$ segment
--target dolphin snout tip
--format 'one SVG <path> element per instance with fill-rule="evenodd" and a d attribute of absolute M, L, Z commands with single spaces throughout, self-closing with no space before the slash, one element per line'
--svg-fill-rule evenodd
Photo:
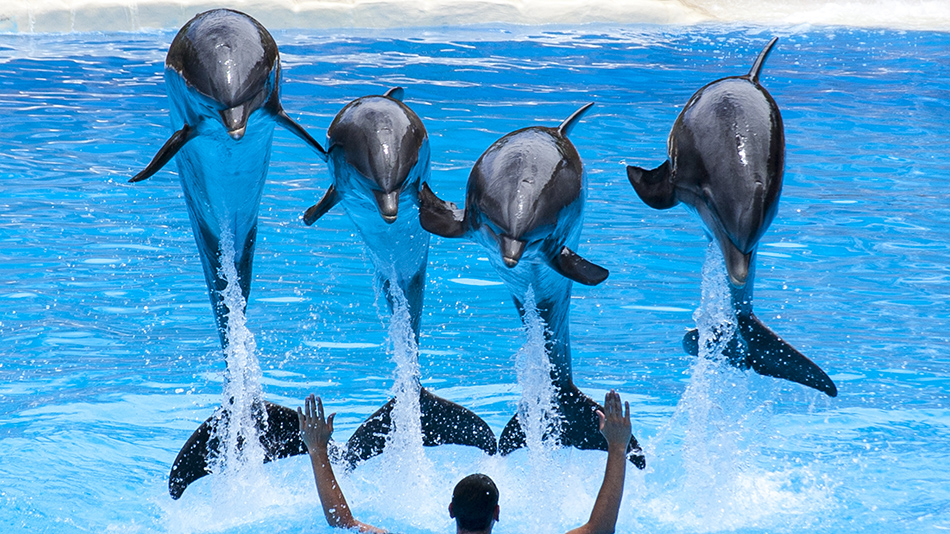
<path fill-rule="evenodd" d="M 246 131 L 246 127 L 242 127 L 231 130 L 228 130 L 228 134 L 233 140 L 237 141 L 242 139 Z"/>
<path fill-rule="evenodd" d="M 519 258 L 515 258 L 504 256 L 503 259 L 504 264 L 509 268 L 514 268 L 519 262 Z"/>
<path fill-rule="evenodd" d="M 396 213 L 392 214 L 388 214 L 384 213 L 381 215 L 384 221 L 388 224 L 392 224 L 396 221 L 397 217 Z"/>

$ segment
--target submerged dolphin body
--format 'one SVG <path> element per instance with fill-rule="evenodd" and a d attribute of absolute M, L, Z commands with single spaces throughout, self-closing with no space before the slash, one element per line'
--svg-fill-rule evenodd
<path fill-rule="evenodd" d="M 593 104 L 587 104 L 556 128 L 532 127 L 519 130 L 502 137 L 484 152 L 473 168 L 469 177 L 464 211 L 440 199 L 424 184 L 420 194 L 420 221 L 426 230 L 445 237 L 468 237 L 490 250 L 489 259 L 505 283 L 523 320 L 529 291 L 533 291 L 536 308 L 545 325 L 545 346 L 551 365 L 551 379 L 555 388 L 562 444 L 583 449 L 606 449 L 606 441 L 598 430 L 597 404 L 573 384 L 570 348 L 569 317 L 570 294 L 573 281 L 594 286 L 607 278 L 608 271 L 580 257 L 572 250 L 578 245 L 586 189 L 584 171 L 580 157 L 567 136 L 578 120 Z M 525 445 L 525 433 L 516 415 L 508 423 L 499 441 L 499 452 L 506 454 Z M 635 438 L 630 439 L 630 459 L 642 469 L 645 461 Z"/>
<path fill-rule="evenodd" d="M 394 88 L 383 95 L 362 97 L 351 102 L 338 113 L 328 130 L 327 163 L 334 181 L 321 201 L 307 210 L 303 218 L 306 225 L 311 225 L 337 204 L 341 204 L 357 228 L 369 251 L 376 270 L 375 281 L 391 312 L 396 308 L 396 290 L 406 299 L 413 335 L 418 343 L 430 236 L 420 226 L 418 212 L 419 187 L 428 179 L 430 168 L 430 149 L 426 130 L 421 120 L 402 100 L 403 88 Z M 424 445 L 457 444 L 476 446 L 491 454 L 496 452 L 495 437 L 487 423 L 469 410 L 432 394 L 418 384 Z M 359 427 L 347 443 L 345 455 L 351 465 L 381 453 L 392 427 L 391 412 L 396 402 L 392 399 Z"/>
<path fill-rule="evenodd" d="M 782 340 L 756 318 L 752 311 L 755 258 L 758 243 L 775 216 L 782 186 L 785 147 L 783 125 L 778 106 L 759 81 L 760 72 L 777 39 L 772 39 L 759 55 L 748 75 L 720 79 L 706 85 L 692 96 L 674 123 L 668 139 L 669 159 L 656 169 L 648 170 L 632 166 L 627 167 L 628 178 L 641 199 L 655 209 L 668 209 L 682 202 L 697 212 L 706 227 L 707 235 L 719 245 L 725 260 L 732 303 L 737 319 L 736 336 L 727 343 L 727 357 L 731 364 L 743 369 L 751 368 L 760 374 L 789 380 L 817 389 L 834 398 L 838 391 L 829 376 L 809 359 Z M 693 355 L 698 355 L 698 331 L 692 330 L 683 339 L 684 348 Z"/>
<path fill-rule="evenodd" d="M 280 65 L 276 43 L 264 27 L 246 14 L 220 9 L 201 13 L 183 26 L 171 44 L 166 58 L 165 79 L 170 102 L 172 126 L 178 129 L 166 142 L 146 168 L 129 181 L 136 182 L 149 178 L 176 155 L 181 183 L 200 256 L 222 346 L 227 346 L 228 310 L 221 295 L 228 283 L 222 271 L 221 242 L 226 232 L 234 243 L 234 266 L 245 304 L 249 295 L 259 207 L 269 162 L 274 125 L 280 124 L 305 141 L 325 160 L 325 151 L 305 130 L 285 113 L 279 101 Z M 216 447 L 210 428 L 218 413 L 201 426 L 182 449 L 173 467 L 169 482 L 170 493 L 177 499 L 190 482 L 207 474 L 207 455 Z M 296 421 L 296 415 L 288 409 L 264 403 L 272 425 L 261 420 L 262 440 L 268 460 L 286 455 L 287 450 L 305 450 L 294 432 L 289 434 L 280 421 Z"/>

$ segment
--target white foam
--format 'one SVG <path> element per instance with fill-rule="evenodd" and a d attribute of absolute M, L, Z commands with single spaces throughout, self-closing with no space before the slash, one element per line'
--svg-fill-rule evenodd
<path fill-rule="evenodd" d="M 470 25 L 474 20 L 481 24 L 572 24 L 603 23 L 688 25 L 714 22 L 775 26 L 796 26 L 804 24 L 927 30 L 950 30 L 950 3 L 940 0 L 781 0 L 766 2 L 759 0 L 35 0 L 26 2 L 2 2 L 0 6 L 0 32 L 54 32 L 135 31 L 178 28 L 198 13 L 208 9 L 226 7 L 246 12 L 272 30 L 292 28 L 381 28 Z"/>

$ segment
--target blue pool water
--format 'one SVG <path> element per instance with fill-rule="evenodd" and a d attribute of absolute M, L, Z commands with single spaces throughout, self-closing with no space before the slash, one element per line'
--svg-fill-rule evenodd
<path fill-rule="evenodd" d="M 681 27 L 592 27 L 502 28 L 388 30 L 383 32 L 276 31 L 283 61 L 283 107 L 319 139 L 345 102 L 399 85 L 430 131 L 433 189 L 445 199 L 461 203 L 468 172 L 480 153 L 502 134 L 528 125 L 556 125 L 586 101 L 597 104 L 570 135 L 588 170 L 589 194 L 580 253 L 612 272 L 600 287 L 574 287 L 572 326 L 575 382 L 596 399 L 614 387 L 630 402 L 648 467 L 629 471 L 618 532 L 940 532 L 950 529 L 950 163 L 946 105 L 950 83 L 947 34 L 806 27 L 771 30 L 730 26 Z M 220 402 L 224 365 L 174 165 L 141 184 L 127 184 L 171 133 L 162 78 L 163 59 L 174 32 L 0 37 L 0 532 L 327 532 L 304 458 L 281 460 L 227 487 L 206 476 L 175 502 L 166 495 L 167 471 L 183 442 Z M 722 368 L 684 355 L 679 343 L 699 303 L 706 243 L 699 221 L 682 209 L 655 212 L 640 201 L 626 180 L 624 164 L 654 166 L 664 159 L 668 129 L 691 93 L 710 80 L 744 73 L 772 35 L 781 37 L 762 78 L 784 113 L 787 143 L 785 186 L 778 216 L 759 246 L 756 301 L 757 316 L 832 375 L 840 393 L 835 399 L 798 385 Z M 338 414 L 336 438 L 343 439 L 388 398 L 394 380 L 385 324 L 372 291 L 372 267 L 352 224 L 338 209 L 307 229 L 298 218 L 330 184 L 324 165 L 296 138 L 278 129 L 262 208 L 248 325 L 255 338 L 265 399 L 293 407 L 314 391 Z M 500 532 L 559 531 L 585 522 L 602 474 L 604 454 L 569 450 L 518 452 L 507 458 L 489 458 L 476 449 L 441 447 L 419 454 L 388 452 L 342 478 L 358 518 L 403 532 L 451 532 L 446 496 L 459 477 L 476 470 L 492 474 L 502 491 Z M 507 293 L 476 244 L 433 238 L 419 359 L 424 385 L 478 413 L 499 434 L 521 397 L 513 365 L 525 336 Z"/>

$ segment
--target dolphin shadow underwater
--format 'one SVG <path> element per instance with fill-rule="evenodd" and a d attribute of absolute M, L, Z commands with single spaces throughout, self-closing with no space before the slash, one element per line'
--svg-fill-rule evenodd
<path fill-rule="evenodd" d="M 376 271 L 375 282 L 378 294 L 383 295 L 391 315 L 402 300 L 408 308 L 413 337 L 418 346 L 430 236 L 419 224 L 419 187 L 428 180 L 430 172 L 430 150 L 427 132 L 420 118 L 403 101 L 404 89 L 396 87 L 381 95 L 364 96 L 349 103 L 334 118 L 327 132 L 327 163 L 333 182 L 321 200 L 305 212 L 302 220 L 310 226 L 336 205 L 341 204 L 359 232 L 369 252 Z M 433 394 L 421 386 L 417 375 L 412 388 L 419 391 L 420 414 L 424 445 L 458 444 L 478 447 L 489 454 L 496 453 L 496 439 L 488 424 L 468 409 Z M 382 452 L 393 427 L 391 414 L 397 399 L 391 399 L 373 414 L 354 432 L 341 453 L 351 467 Z"/>
<path fill-rule="evenodd" d="M 557 416 L 561 431 L 558 440 L 561 445 L 585 449 L 606 450 L 607 444 L 599 429 L 596 411 L 603 409 L 573 384 L 570 347 L 569 314 L 571 288 L 574 281 L 590 286 L 597 285 L 607 278 L 609 271 L 582 258 L 574 251 L 579 241 L 586 190 L 586 178 L 581 158 L 567 136 L 578 121 L 592 107 L 592 103 L 581 107 L 558 127 L 529 127 L 507 134 L 489 147 L 475 164 L 468 179 L 465 208 L 460 210 L 455 204 L 440 200 L 425 183 L 420 192 L 420 220 L 424 229 L 444 237 L 465 237 L 478 243 L 490 252 L 489 259 L 511 294 L 522 321 L 526 320 L 526 299 L 534 294 L 534 306 L 544 324 L 545 350 L 551 365 L 550 378 L 554 387 Z M 499 453 L 507 454 L 526 445 L 526 432 L 516 414 L 505 427 L 499 440 Z M 635 437 L 630 438 L 628 458 L 641 469 L 645 467 L 645 459 Z"/>
<path fill-rule="evenodd" d="M 707 237 L 718 244 L 725 262 L 732 307 L 736 316 L 735 335 L 725 343 L 724 358 L 739 369 L 752 369 L 762 375 L 793 381 L 818 390 L 832 397 L 837 395 L 837 387 L 823 370 L 765 326 L 752 312 L 755 259 L 758 243 L 776 215 L 783 180 L 785 149 L 783 123 L 777 104 L 759 81 L 761 71 L 778 38 L 774 37 L 759 54 L 748 74 L 716 80 L 704 86 L 691 97 L 675 121 L 668 139 L 668 160 L 652 171 L 633 166 L 627 166 L 628 179 L 640 198 L 652 208 L 663 210 L 682 202 L 698 214 L 704 223 Z M 694 328 L 684 336 L 683 345 L 688 354 L 699 355 L 699 333 Z"/>
<path fill-rule="evenodd" d="M 279 101 L 280 63 L 277 45 L 267 30 L 254 19 L 237 11 L 219 9 L 201 13 L 184 25 L 172 41 L 165 62 L 165 78 L 173 127 L 178 128 L 143 171 L 134 176 L 130 182 L 146 180 L 177 155 L 179 175 L 201 261 L 222 347 L 228 347 L 228 309 L 222 293 L 228 284 L 222 270 L 221 241 L 225 232 L 234 240 L 234 262 L 245 307 L 249 295 L 260 203 L 269 163 L 274 128 L 277 123 L 307 143 L 324 160 L 327 152 L 297 123 L 286 114 Z M 215 425 L 226 422 L 227 411 L 220 407 L 189 439 L 174 462 L 169 479 L 169 493 L 177 500 L 190 483 L 208 473 L 208 457 L 217 453 L 219 441 L 214 434 Z M 262 401 L 254 408 L 266 461 L 307 451 L 298 435 L 296 411 Z"/>

